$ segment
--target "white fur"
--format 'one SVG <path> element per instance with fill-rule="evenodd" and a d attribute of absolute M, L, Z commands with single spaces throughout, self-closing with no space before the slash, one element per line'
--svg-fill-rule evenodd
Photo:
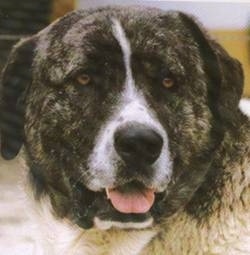
<path fill-rule="evenodd" d="M 136 223 L 137 222 L 123 222 L 102 220 L 97 217 L 95 217 L 94 221 L 95 225 L 98 229 L 105 230 L 107 230 L 113 227 L 119 228 L 122 229 L 144 229 L 152 226 L 153 222 L 153 218 L 151 217 L 145 221 Z"/>
<path fill-rule="evenodd" d="M 246 115 L 250 117 L 250 100 L 246 98 L 244 98 L 240 100 L 239 107 L 242 112 Z"/>
<path fill-rule="evenodd" d="M 40 231 L 36 245 L 37 245 L 37 250 L 41 253 L 34 253 L 37 255 L 102 255 L 106 254 L 109 255 L 137 255 L 150 241 L 157 232 L 154 230 L 147 230 L 143 231 L 131 230 L 121 232 L 116 230 L 101 230 L 93 229 L 85 231 L 65 220 L 60 220 L 53 217 L 50 201 L 45 199 L 40 206 L 41 213 L 38 214 L 37 223 L 37 231 Z"/>
<path fill-rule="evenodd" d="M 97 191 L 107 187 L 112 187 L 114 183 L 115 177 L 116 164 L 119 159 L 119 157 L 113 145 L 113 137 L 116 130 L 119 126 L 129 122 L 135 122 L 144 124 L 150 127 L 160 134 L 163 138 L 164 143 L 160 156 L 154 164 L 153 167 L 156 173 L 154 179 L 151 184 L 157 191 L 161 191 L 165 189 L 172 173 L 172 162 L 170 158 L 168 146 L 168 136 L 164 129 L 155 115 L 154 111 L 150 108 L 141 92 L 136 89 L 134 80 L 132 76 L 132 72 L 130 64 L 131 58 L 131 50 L 129 42 L 126 37 L 125 33 L 118 20 L 113 20 L 113 34 L 119 43 L 123 53 L 126 72 L 126 77 L 124 89 L 121 95 L 119 102 L 113 114 L 105 125 L 101 128 L 96 140 L 95 146 L 92 153 L 89 158 L 88 163 L 91 176 L 89 179 L 88 187 L 93 190 Z"/>

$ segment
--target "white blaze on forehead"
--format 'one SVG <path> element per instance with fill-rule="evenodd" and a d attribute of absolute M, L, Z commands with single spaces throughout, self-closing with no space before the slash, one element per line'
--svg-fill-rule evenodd
<path fill-rule="evenodd" d="M 124 61 L 126 72 L 126 91 L 128 95 L 126 96 L 132 95 L 134 91 L 134 81 L 132 75 L 131 64 L 130 66 L 131 58 L 131 49 L 130 44 L 126 37 L 125 33 L 119 21 L 115 19 L 113 19 L 113 32 L 114 36 L 119 43 L 123 53 Z"/>
<path fill-rule="evenodd" d="M 115 19 L 112 19 L 113 23 L 113 27 L 112 25 L 113 30 L 113 34 L 116 39 L 119 43 L 122 50 L 125 62 L 126 68 L 126 70 L 128 73 L 130 65 L 131 49 L 130 44 L 126 37 L 125 33 L 119 21 Z"/>
<path fill-rule="evenodd" d="M 117 163 L 120 159 L 114 147 L 114 134 L 118 127 L 129 122 L 136 122 L 146 125 L 159 133 L 162 137 L 164 142 L 161 154 L 153 166 L 155 173 L 151 184 L 158 190 L 166 189 L 167 179 L 170 179 L 172 164 L 169 153 L 168 144 L 168 138 L 167 134 L 157 118 L 154 112 L 148 105 L 142 93 L 137 90 L 135 84 L 132 73 L 131 64 L 131 46 L 119 21 L 115 19 L 112 19 L 113 25 L 112 27 L 114 36 L 118 42 L 122 50 L 124 63 L 126 72 L 126 77 L 123 91 L 121 92 L 118 105 L 112 109 L 116 109 L 115 110 L 110 118 L 101 128 L 96 140 L 93 151 L 88 160 L 89 171 L 91 175 L 90 180 L 88 185 L 90 189 L 99 190 L 103 188 L 112 186 L 115 180 Z"/>

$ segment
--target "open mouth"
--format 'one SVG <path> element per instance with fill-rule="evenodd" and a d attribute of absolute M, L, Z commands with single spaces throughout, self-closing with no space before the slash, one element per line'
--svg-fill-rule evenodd
<path fill-rule="evenodd" d="M 95 192 L 88 189 L 81 183 L 78 182 L 73 191 L 72 220 L 81 227 L 87 229 L 94 226 L 100 229 L 108 229 L 112 227 L 125 228 L 136 228 L 138 229 L 150 227 L 158 219 L 153 216 L 158 215 L 158 209 L 157 205 L 162 199 L 162 193 L 159 192 L 151 187 L 145 186 L 142 182 L 136 181 L 132 181 L 127 183 L 112 187 L 107 188 L 99 192 Z"/>
<path fill-rule="evenodd" d="M 136 182 L 131 182 L 118 187 L 110 188 L 106 188 L 106 194 L 112 205 L 118 212 L 125 214 L 143 214 L 149 212 L 149 211 L 153 205 L 155 200 L 155 189 L 144 186 L 142 183 Z"/>
<path fill-rule="evenodd" d="M 108 204 L 107 210 L 99 211 L 96 216 L 94 220 L 96 227 L 102 229 L 108 229 L 112 227 L 118 228 L 129 229 L 127 228 L 139 229 L 151 227 L 154 222 L 151 212 L 152 207 L 156 202 L 158 196 L 153 188 L 147 187 L 143 184 L 137 181 L 133 181 L 128 183 L 118 186 L 110 188 L 106 188 L 104 194 L 105 200 Z"/>

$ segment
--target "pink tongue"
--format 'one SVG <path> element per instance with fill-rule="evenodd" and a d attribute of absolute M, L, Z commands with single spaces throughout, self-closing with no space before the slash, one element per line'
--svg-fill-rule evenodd
<path fill-rule="evenodd" d="M 152 206 L 154 202 L 155 197 L 153 189 L 146 189 L 140 192 L 139 191 L 132 193 L 123 193 L 119 191 L 116 189 L 109 189 L 108 192 L 108 198 L 110 199 L 113 206 L 116 210 L 122 213 L 145 213 L 149 211 Z"/>

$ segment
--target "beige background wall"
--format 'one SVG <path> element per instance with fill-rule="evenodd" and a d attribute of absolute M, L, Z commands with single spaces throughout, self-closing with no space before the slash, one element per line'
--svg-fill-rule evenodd
<path fill-rule="evenodd" d="M 236 58 L 242 63 L 245 75 L 245 79 L 244 96 L 250 97 L 250 44 L 249 31 L 246 29 L 239 30 L 233 29 L 235 30 L 226 29 L 228 30 L 215 30 L 211 31 L 212 33 L 217 39 L 226 49 L 230 54 L 232 56 Z"/>

